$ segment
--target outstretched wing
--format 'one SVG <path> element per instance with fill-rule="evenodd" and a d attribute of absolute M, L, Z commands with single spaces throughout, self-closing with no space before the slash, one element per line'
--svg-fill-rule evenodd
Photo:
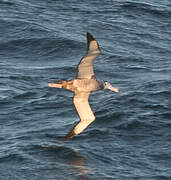
<path fill-rule="evenodd" d="M 78 65 L 77 70 L 78 70 L 77 77 L 78 78 L 85 78 L 90 79 L 93 75 L 94 77 L 93 62 L 96 57 L 97 57 L 100 52 L 100 50 L 97 42 L 90 33 L 87 32 L 87 54 L 83 57 Z"/>
<path fill-rule="evenodd" d="M 82 92 L 80 93 L 75 93 L 73 100 L 74 104 L 80 118 L 80 121 L 76 125 L 66 136 L 61 139 L 64 140 L 64 141 L 72 138 L 78 134 L 79 134 L 91 124 L 95 119 L 94 113 L 92 111 L 88 101 L 89 95 L 91 93 L 87 92 Z"/>

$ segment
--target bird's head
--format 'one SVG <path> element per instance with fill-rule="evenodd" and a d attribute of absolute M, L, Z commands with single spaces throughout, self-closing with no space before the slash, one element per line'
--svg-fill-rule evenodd
<path fill-rule="evenodd" d="M 105 81 L 104 84 L 104 89 L 108 89 L 117 93 L 119 92 L 119 89 L 115 87 L 112 86 L 109 82 Z"/>

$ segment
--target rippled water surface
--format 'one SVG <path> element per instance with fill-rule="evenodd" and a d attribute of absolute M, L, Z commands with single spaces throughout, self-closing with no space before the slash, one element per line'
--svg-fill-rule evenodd
<path fill-rule="evenodd" d="M 171 4 L 170 0 L 159 1 L 155 0 L 147 1 L 125 0 L 89 1 L 67 0 L 60 1 L 40 0 L 0 0 L 0 128 L 0 179 L 9 180 L 34 180 L 75 179 L 86 180 L 94 179 L 102 180 L 106 179 L 127 180 L 160 180 L 171 179 Z M 49 88 L 47 83 L 62 79 L 74 79 L 76 72 L 76 66 L 86 51 L 86 31 L 91 33 L 98 40 L 102 53 L 95 61 L 95 71 L 97 79 L 107 80 L 120 89 L 120 94 L 115 94 L 106 90 L 92 93 L 90 99 L 91 106 L 96 116 L 96 120 L 82 134 L 67 142 L 61 142 L 60 138 L 68 132 L 79 119 L 72 103 L 72 93 L 64 90 Z"/>

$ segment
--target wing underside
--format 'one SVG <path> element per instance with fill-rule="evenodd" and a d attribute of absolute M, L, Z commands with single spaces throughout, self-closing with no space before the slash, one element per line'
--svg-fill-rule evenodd
<path fill-rule="evenodd" d="M 97 42 L 90 33 L 87 33 L 87 45 L 88 47 L 87 54 L 83 57 L 78 65 L 77 70 L 78 70 L 77 77 L 78 78 L 86 78 L 90 79 L 93 75 L 94 77 L 93 63 L 94 59 L 99 55 L 100 51 L 99 47 Z"/>
<path fill-rule="evenodd" d="M 95 119 L 94 113 L 92 111 L 88 101 L 89 96 L 89 92 L 87 93 L 83 92 L 85 93 L 75 93 L 73 100 L 75 107 L 80 118 L 80 120 L 74 127 L 63 139 L 64 140 L 66 140 L 70 139 L 79 134 L 87 128 Z"/>

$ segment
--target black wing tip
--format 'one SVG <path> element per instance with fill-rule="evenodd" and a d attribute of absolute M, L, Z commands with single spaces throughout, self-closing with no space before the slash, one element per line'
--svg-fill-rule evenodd
<path fill-rule="evenodd" d="M 61 141 L 66 141 L 71 139 L 76 136 L 76 135 L 72 129 L 67 135 L 61 138 Z"/>
<path fill-rule="evenodd" d="M 91 41 L 95 40 L 93 36 L 88 32 L 87 33 L 87 38 L 90 42 Z"/>

